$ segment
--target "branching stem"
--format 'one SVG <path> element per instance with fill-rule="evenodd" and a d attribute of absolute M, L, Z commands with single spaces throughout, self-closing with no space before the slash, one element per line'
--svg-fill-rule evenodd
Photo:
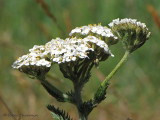
<path fill-rule="evenodd" d="M 79 82 L 75 83 L 74 82 L 74 86 L 75 98 L 75 104 L 77 108 L 79 116 L 79 120 L 87 120 L 87 116 L 85 116 L 81 108 L 81 106 L 83 103 L 81 94 L 82 88 L 82 87 L 79 83 Z"/>

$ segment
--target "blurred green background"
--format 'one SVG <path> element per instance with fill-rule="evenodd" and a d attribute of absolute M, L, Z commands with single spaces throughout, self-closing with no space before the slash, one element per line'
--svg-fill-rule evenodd
<path fill-rule="evenodd" d="M 107 97 L 97 108 L 93 110 L 89 117 L 89 120 L 127 120 L 129 118 L 133 120 L 159 120 L 160 116 L 160 57 L 160 18 L 158 18 L 158 14 L 160 15 L 160 0 L 44 0 L 48 10 L 56 17 L 56 22 L 48 16 L 42 7 L 37 3 L 43 0 L 0 0 L 0 120 L 13 120 L 12 116 L 6 116 L 9 112 L 8 109 L 12 111 L 12 113 L 16 115 L 16 120 L 48 120 L 52 119 L 50 112 L 45 107 L 46 104 L 52 104 L 65 110 L 74 118 L 77 119 L 78 115 L 74 106 L 67 103 L 63 104 L 58 102 L 47 93 L 37 80 L 28 78 L 29 77 L 11 68 L 12 63 L 20 56 L 27 53 L 29 49 L 33 47 L 33 45 L 41 45 L 52 39 L 57 37 L 66 38 L 71 29 L 77 27 L 84 25 L 101 23 L 105 26 L 114 19 L 119 18 L 134 18 L 146 24 L 151 32 L 151 38 L 139 49 L 133 53 L 122 67 L 112 79 L 112 83 L 109 88 L 107 93 Z M 113 58 L 110 57 L 107 61 L 101 63 L 98 70 L 94 68 L 92 72 L 92 77 L 83 90 L 83 96 L 85 101 L 92 97 L 98 86 L 104 78 L 115 66 L 123 55 L 124 51 L 119 41 L 119 44 L 111 47 L 112 53 L 116 56 Z M 56 86 L 63 91 L 66 92 L 72 89 L 73 87 L 70 81 L 66 79 L 64 79 L 57 66 L 54 66 L 51 71 L 51 74 L 59 78 L 61 80 L 47 78 Z M 34 117 L 32 116 L 24 117 L 20 116 L 20 114 L 29 115 L 38 115 Z"/>

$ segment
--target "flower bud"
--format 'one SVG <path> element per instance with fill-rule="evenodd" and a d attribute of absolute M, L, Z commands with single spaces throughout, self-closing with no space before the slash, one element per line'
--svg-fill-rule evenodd
<path fill-rule="evenodd" d="M 114 35 L 118 37 L 118 38 L 123 41 L 122 42 L 123 44 L 125 49 L 129 51 L 131 53 L 137 49 L 138 48 L 142 46 L 146 41 L 147 40 L 149 39 L 151 33 L 148 30 L 148 29 L 144 23 L 139 22 L 138 23 L 136 19 L 129 19 L 127 18 L 119 20 L 119 18 L 114 20 L 108 25 L 110 26 L 112 31 Z"/>

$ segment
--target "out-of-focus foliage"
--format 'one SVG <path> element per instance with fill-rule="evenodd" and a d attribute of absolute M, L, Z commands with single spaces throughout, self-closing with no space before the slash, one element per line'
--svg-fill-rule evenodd
<path fill-rule="evenodd" d="M 57 37 L 65 38 L 72 28 L 78 27 L 84 25 L 101 23 L 102 25 L 106 25 L 114 19 L 117 18 L 124 18 L 128 17 L 137 19 L 142 22 L 145 22 L 152 34 L 150 40 L 147 41 L 144 46 L 133 53 L 126 63 L 114 77 L 107 94 L 107 99 L 100 104 L 90 115 L 88 119 L 95 120 L 125 120 L 128 118 L 135 120 L 159 120 L 160 104 L 159 105 L 160 97 L 160 88 L 159 90 L 160 82 L 160 47 L 159 49 L 160 41 L 160 31 L 157 24 L 155 21 L 155 15 L 152 9 L 146 6 L 152 6 L 156 12 L 160 17 L 160 1 L 156 0 L 44 0 L 48 6 L 51 13 L 56 17 L 57 23 L 53 22 L 53 20 L 48 17 L 40 5 L 34 0 L 0 0 L 0 119 L 5 120 L 9 120 L 13 118 L 11 116 L 7 116 L 8 112 L 7 108 L 2 102 L 2 98 L 8 107 L 17 118 L 21 117 L 25 120 L 31 119 L 31 117 L 36 120 L 52 119 L 51 115 L 48 111 L 45 106 L 48 102 L 65 109 L 73 118 L 77 118 L 77 114 L 75 108 L 69 104 L 63 104 L 56 102 L 56 100 L 51 98 L 37 80 L 30 79 L 25 75 L 12 69 L 11 66 L 17 57 L 27 53 L 29 48 L 33 47 L 33 45 L 38 45 L 46 43 L 47 41 Z M 98 70 L 94 69 L 92 73 L 92 78 L 83 91 L 83 96 L 85 100 L 91 98 L 96 90 L 101 81 L 112 69 L 118 62 L 123 55 L 124 51 L 120 43 L 111 47 L 112 53 L 116 56 L 113 58 L 109 58 L 108 61 L 101 63 Z M 53 79 L 48 75 L 48 79 L 56 86 L 64 91 L 69 91 L 73 87 L 70 81 L 66 79 L 65 80 L 56 65 L 52 69 L 51 75 L 57 76 Z M 57 24 L 61 28 L 64 33 L 62 35 L 57 27 Z M 38 115 L 34 117 L 32 116 L 24 117 L 26 116 L 20 116 L 20 114 L 29 115 Z"/>

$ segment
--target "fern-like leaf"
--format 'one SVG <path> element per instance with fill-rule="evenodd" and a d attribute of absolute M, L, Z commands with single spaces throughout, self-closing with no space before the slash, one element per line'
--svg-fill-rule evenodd
<path fill-rule="evenodd" d="M 56 108 L 52 105 L 47 105 L 47 107 L 50 111 L 54 113 L 53 115 L 52 113 L 53 118 L 57 120 L 74 120 L 69 116 L 68 112 L 66 115 L 66 112 L 63 110 L 58 109 L 60 108 Z M 55 115 L 54 116 L 54 114 L 55 114 Z"/>
<path fill-rule="evenodd" d="M 67 92 L 66 91 L 66 95 L 68 95 L 69 100 L 71 103 L 75 103 L 75 98 L 74 100 L 75 96 L 75 94 L 72 90 Z"/>

